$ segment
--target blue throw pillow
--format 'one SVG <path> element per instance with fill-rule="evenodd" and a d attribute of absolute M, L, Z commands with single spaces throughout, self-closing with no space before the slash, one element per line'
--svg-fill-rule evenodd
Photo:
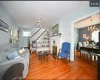
<path fill-rule="evenodd" d="M 16 51 L 12 52 L 7 54 L 8 61 L 9 60 L 13 59 L 19 56 L 18 52 Z"/>

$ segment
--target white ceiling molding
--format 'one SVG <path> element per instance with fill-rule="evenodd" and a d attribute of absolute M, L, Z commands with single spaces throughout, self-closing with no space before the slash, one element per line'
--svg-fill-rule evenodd
<path fill-rule="evenodd" d="M 92 25 L 100 24 L 100 13 L 96 14 L 87 18 L 86 18 L 75 23 L 74 24 L 75 28 L 81 28 L 91 26 L 91 18 L 92 20 Z"/>

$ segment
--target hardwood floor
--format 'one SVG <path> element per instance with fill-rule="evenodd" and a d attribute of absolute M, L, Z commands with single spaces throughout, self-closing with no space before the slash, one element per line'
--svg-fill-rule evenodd
<path fill-rule="evenodd" d="M 94 62 L 89 60 L 83 59 L 85 58 L 80 58 L 78 51 L 75 55 L 75 61 L 73 62 L 70 61 L 69 63 L 66 63 L 60 59 L 57 59 L 53 58 L 50 54 L 48 57 L 48 62 L 44 59 L 42 64 L 41 62 L 38 58 L 38 57 L 35 53 L 31 54 L 30 58 L 29 73 L 26 79 L 24 80 L 28 80 L 32 79 L 33 80 L 40 79 L 44 80 L 45 79 L 49 80 L 48 79 L 63 80 L 63 79 L 68 80 L 68 79 L 73 80 L 77 79 L 80 80 L 91 80 L 89 79 L 93 80 L 97 80 L 97 67 L 96 62 Z"/>

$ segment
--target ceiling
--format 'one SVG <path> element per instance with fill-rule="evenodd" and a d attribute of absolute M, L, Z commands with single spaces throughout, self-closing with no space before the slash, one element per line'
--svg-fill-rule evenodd
<path fill-rule="evenodd" d="M 0 5 L 7 11 L 13 20 L 13 21 L 17 22 L 15 23 L 21 27 L 28 28 L 32 27 L 36 27 L 37 21 L 38 23 L 38 18 L 40 18 L 41 17 L 43 23 L 43 27 L 46 28 L 52 27 L 52 24 L 56 23 L 58 21 L 63 17 L 65 16 L 69 16 L 76 12 L 85 7 L 88 7 L 89 6 L 89 2 L 87 1 L 0 1 Z M 42 16 L 41 15 L 42 13 Z"/>

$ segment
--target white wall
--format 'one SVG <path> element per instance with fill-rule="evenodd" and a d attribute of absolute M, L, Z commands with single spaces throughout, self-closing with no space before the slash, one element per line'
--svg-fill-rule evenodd
<path fill-rule="evenodd" d="M 19 38 L 19 45 L 22 46 L 27 47 L 28 46 L 29 38 L 28 37 L 24 37 L 23 34 L 24 31 L 28 32 L 27 31 L 31 33 L 31 36 L 41 28 L 24 28 L 20 27 Z M 37 39 L 37 37 L 46 29 L 42 29 L 30 39 L 30 44 L 31 44 L 33 40 Z"/>
<path fill-rule="evenodd" d="M 5 22 L 5 23 L 9 25 L 9 28 L 14 27 L 15 28 L 16 27 L 14 23 L 14 21 L 13 23 L 10 16 L 0 5 L 0 19 Z M 10 37 L 9 32 L 7 33 L 1 30 L 0 31 L 0 44 L 9 43 L 9 39 Z"/>
<path fill-rule="evenodd" d="M 8 41 L 9 37 L 9 34 L 1 30 L 0 31 L 0 44 L 9 43 L 9 39 Z"/>
<path fill-rule="evenodd" d="M 79 37 L 78 34 L 78 29 L 76 28 L 74 28 L 74 46 L 75 50 L 76 50 Z"/>
<path fill-rule="evenodd" d="M 72 21 L 70 19 L 68 19 L 68 16 L 67 19 L 66 18 L 65 19 L 61 19 L 59 24 L 59 31 L 61 33 L 60 44 L 61 46 L 60 47 L 62 47 L 62 44 L 63 42 L 68 42 L 71 43 L 71 28 L 69 23 Z M 69 17 L 69 18 L 71 18 Z M 68 20 L 67 19 L 68 19 Z"/>
<path fill-rule="evenodd" d="M 57 54 L 59 52 L 60 46 L 60 37 L 58 36 L 53 36 L 55 37 L 50 37 L 50 45 L 51 55 L 52 53 L 52 46 L 54 45 L 53 42 L 54 40 L 55 42 L 56 47 L 57 45 Z"/>
<path fill-rule="evenodd" d="M 30 32 L 30 29 L 24 28 L 20 28 L 19 35 L 19 46 L 29 47 L 28 46 L 29 38 L 25 36 L 23 36 L 23 32 L 26 31 L 26 32 Z"/>
<path fill-rule="evenodd" d="M 71 42 L 71 35 L 70 37 L 71 33 L 70 35 L 71 31 L 71 23 L 77 19 L 81 17 L 91 13 L 95 11 L 99 10 L 99 8 L 89 7 L 84 9 L 83 9 L 75 13 L 72 13 L 74 14 L 70 16 L 68 15 L 67 15 L 61 19 L 59 24 L 60 30 L 60 31 L 62 34 L 61 40 L 62 38 L 61 42 L 68 41 L 66 42 Z"/>
<path fill-rule="evenodd" d="M 31 28 L 30 30 L 31 32 L 31 36 L 41 28 Z"/>
<path fill-rule="evenodd" d="M 84 16 L 89 14 L 98 10 L 99 12 L 99 7 L 88 7 L 86 8 L 82 8 L 84 9 L 79 10 L 75 13 L 71 14 L 73 15 L 69 15 L 65 14 L 67 15 L 61 19 L 60 18 L 59 27 L 59 32 L 62 34 L 60 40 L 60 47 L 61 47 L 63 42 L 71 42 L 69 43 L 74 44 L 74 42 L 72 42 L 74 38 L 70 36 L 73 36 L 74 34 L 74 29 L 72 27 L 72 22 Z M 71 45 L 71 51 L 70 58 L 73 62 L 74 60 L 74 46 Z M 72 29 L 73 29 L 73 30 L 72 31 Z"/>

